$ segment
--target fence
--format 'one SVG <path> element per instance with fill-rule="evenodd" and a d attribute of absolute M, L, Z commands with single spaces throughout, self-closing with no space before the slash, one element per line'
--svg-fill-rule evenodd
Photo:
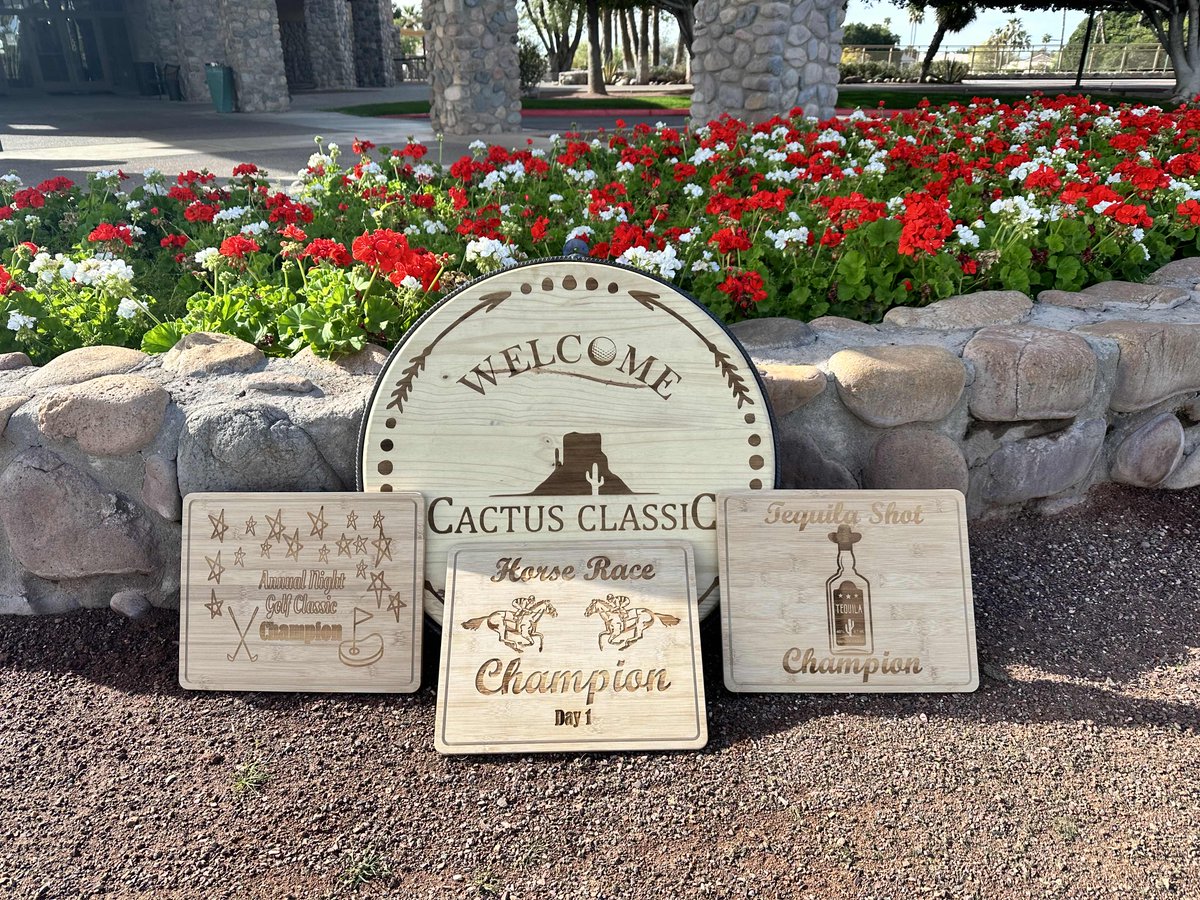
<path fill-rule="evenodd" d="M 999 75 L 1012 76 L 1076 75 L 1083 46 L 1076 44 L 1043 44 L 1030 46 L 958 45 L 942 45 L 935 60 L 957 61 L 968 66 L 971 76 Z M 1098 44 L 1090 46 L 1084 68 L 1085 74 L 1114 75 L 1171 76 L 1173 71 L 1169 57 L 1160 43 L 1147 44 Z M 928 48 L 924 46 L 847 45 L 842 50 L 842 63 L 874 62 L 899 68 L 919 67 Z"/>

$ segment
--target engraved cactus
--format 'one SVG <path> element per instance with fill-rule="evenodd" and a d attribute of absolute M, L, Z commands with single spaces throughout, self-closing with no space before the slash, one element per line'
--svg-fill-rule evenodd
<path fill-rule="evenodd" d="M 601 487 L 605 484 L 605 480 L 599 471 L 599 467 L 597 463 L 593 463 L 590 470 L 586 474 L 586 480 L 592 489 L 592 495 L 598 495 Z"/>

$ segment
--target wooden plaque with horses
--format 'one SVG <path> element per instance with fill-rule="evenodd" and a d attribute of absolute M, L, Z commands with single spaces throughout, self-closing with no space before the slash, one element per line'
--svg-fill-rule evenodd
<path fill-rule="evenodd" d="M 613 750 L 695 749 L 708 742 L 699 633 L 700 617 L 690 542 L 567 544 L 457 545 L 448 552 L 446 600 L 434 744 L 441 753 L 478 753 Z"/>

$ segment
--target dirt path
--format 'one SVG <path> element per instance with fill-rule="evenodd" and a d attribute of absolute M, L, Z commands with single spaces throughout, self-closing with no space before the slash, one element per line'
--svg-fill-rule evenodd
<path fill-rule="evenodd" d="M 407 697 L 184 693 L 176 686 L 176 616 L 163 612 L 141 627 L 107 613 L 46 620 L 0 619 L 0 897 L 309 897 L 340 896 L 569 898 L 668 897 L 959 898 L 1200 896 L 1200 518 L 1200 491 L 1174 494 L 1109 489 L 1091 505 L 1050 520 L 1033 518 L 977 526 L 972 535 L 982 686 L 973 696 L 733 696 L 720 687 L 719 637 L 714 616 L 705 629 L 711 743 L 702 753 L 445 759 L 432 751 L 434 690 Z"/>

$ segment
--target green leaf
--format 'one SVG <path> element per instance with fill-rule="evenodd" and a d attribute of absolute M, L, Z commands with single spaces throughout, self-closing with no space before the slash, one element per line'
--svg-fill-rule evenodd
<path fill-rule="evenodd" d="M 148 353 L 163 353 L 175 346 L 181 339 L 193 330 L 188 328 L 182 320 L 175 320 L 161 323 L 149 330 L 142 338 L 141 347 L 142 351 Z"/>

